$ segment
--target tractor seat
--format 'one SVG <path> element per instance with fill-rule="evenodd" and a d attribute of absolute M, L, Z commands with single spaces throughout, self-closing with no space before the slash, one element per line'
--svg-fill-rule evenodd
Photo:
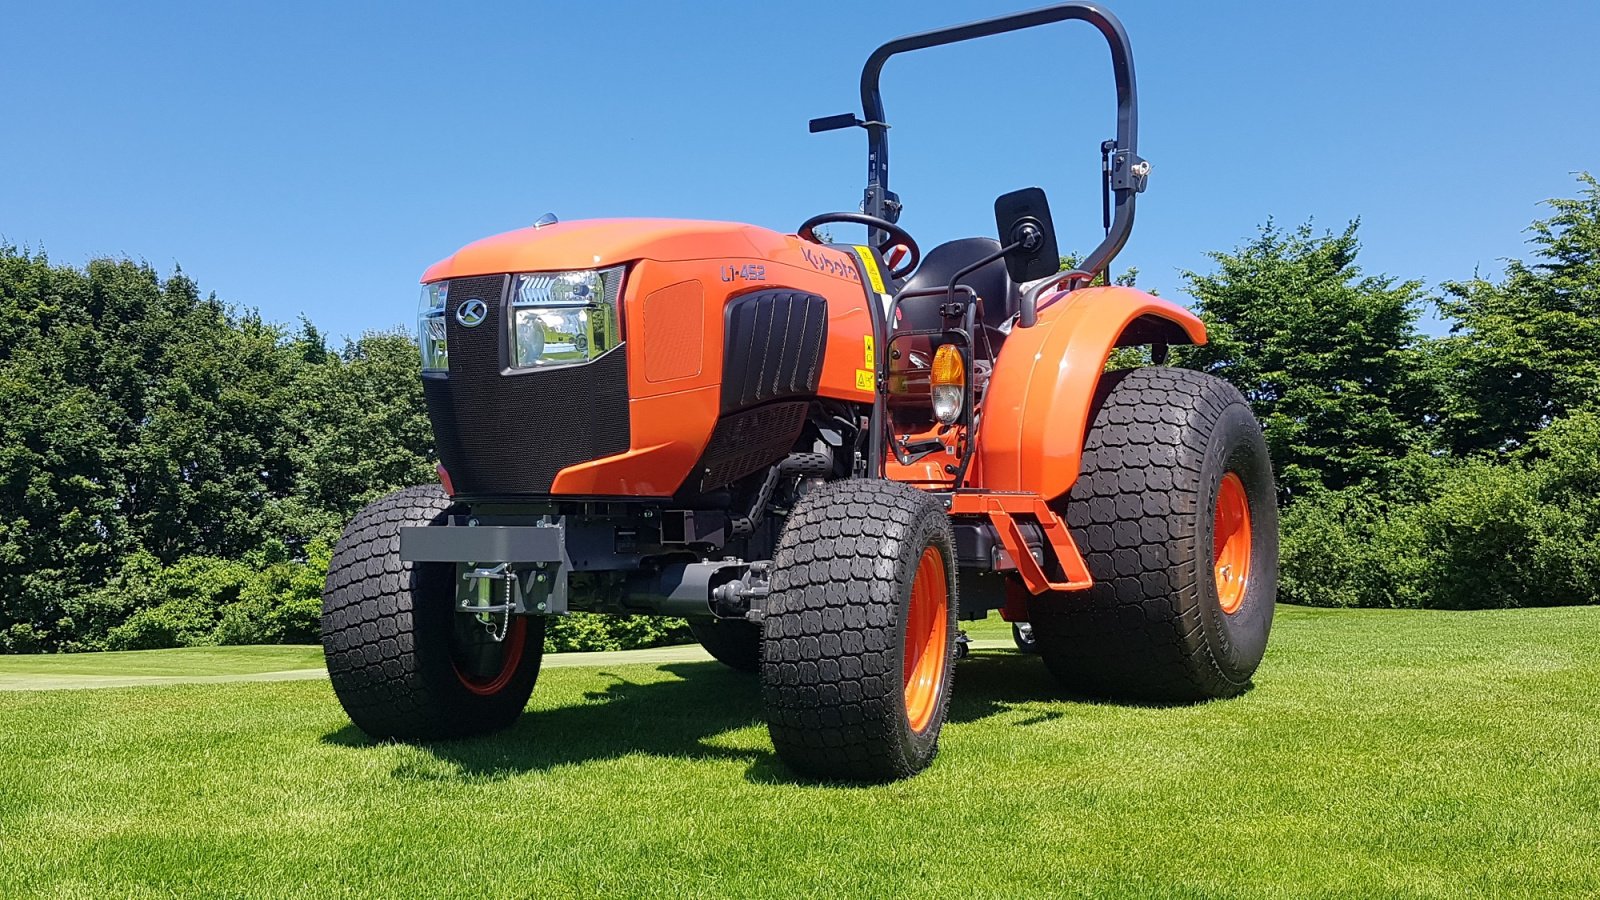
<path fill-rule="evenodd" d="M 997 353 L 1006 333 L 999 329 L 1020 310 L 1020 290 L 1010 279 L 1003 259 L 998 259 L 964 276 L 959 283 L 972 289 L 980 297 L 979 333 L 973 335 L 977 353 L 985 354 L 985 332 L 988 338 L 987 346 Z M 901 291 L 944 288 L 956 272 L 999 250 L 1001 245 L 992 238 L 974 237 L 949 241 L 932 248 Z M 907 299 L 902 303 L 896 328 L 931 329 L 943 326 L 937 307 L 944 301 L 943 295 Z"/>

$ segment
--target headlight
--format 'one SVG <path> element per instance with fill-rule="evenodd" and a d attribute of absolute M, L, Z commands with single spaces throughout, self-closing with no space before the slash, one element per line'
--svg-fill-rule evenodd
<path fill-rule="evenodd" d="M 540 368 L 588 362 L 622 343 L 618 303 L 625 266 L 616 266 L 609 269 L 519 274 L 512 280 L 510 334 L 513 368 Z"/>
<path fill-rule="evenodd" d="M 448 282 L 441 282 L 423 285 L 419 313 L 419 328 L 418 339 L 424 371 L 448 371 L 447 334 L 445 316 Z"/>

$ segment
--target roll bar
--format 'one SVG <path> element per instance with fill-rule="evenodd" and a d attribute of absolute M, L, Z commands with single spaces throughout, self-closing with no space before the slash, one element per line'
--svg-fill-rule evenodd
<path fill-rule="evenodd" d="M 1071 20 L 1088 21 L 1106 38 L 1111 54 L 1117 97 L 1117 133 L 1105 176 L 1114 199 L 1114 215 L 1100 244 L 1083 261 L 1081 267 L 1037 285 L 1026 293 L 1020 325 L 1034 325 L 1037 299 L 1047 287 L 1073 277 L 1089 279 L 1106 268 L 1128 240 L 1133 225 L 1136 197 L 1145 187 L 1150 165 L 1137 155 L 1137 98 L 1130 42 L 1121 22 L 1110 12 L 1092 3 L 1071 2 L 901 37 L 883 44 L 869 56 L 861 74 L 861 96 L 865 121 L 853 121 L 853 115 L 813 121 L 812 131 L 858 125 L 868 132 L 868 180 L 863 203 L 863 212 L 895 222 L 901 212 L 898 197 L 889 191 L 888 131 L 879 84 L 884 63 L 897 54 Z"/>

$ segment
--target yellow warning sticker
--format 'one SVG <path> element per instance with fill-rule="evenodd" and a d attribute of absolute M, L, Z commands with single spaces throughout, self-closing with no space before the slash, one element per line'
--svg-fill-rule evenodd
<path fill-rule="evenodd" d="M 871 285 L 874 291 L 881 294 L 886 292 L 883 279 L 878 267 L 876 258 L 869 248 L 859 245 L 853 245 L 853 248 L 863 262 L 863 266 L 867 273 Z"/>
<path fill-rule="evenodd" d="M 864 335 L 864 365 L 870 369 L 874 369 L 876 365 L 874 339 L 872 335 Z"/>
<path fill-rule="evenodd" d="M 875 390 L 875 383 L 874 374 L 871 369 L 857 369 L 855 375 L 855 385 L 858 390 L 869 391 Z"/>

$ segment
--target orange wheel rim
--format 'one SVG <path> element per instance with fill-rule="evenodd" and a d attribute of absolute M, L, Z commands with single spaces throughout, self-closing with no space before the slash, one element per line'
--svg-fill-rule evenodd
<path fill-rule="evenodd" d="M 946 665 L 948 596 L 946 566 L 937 548 L 927 547 L 921 557 L 913 581 L 905 638 L 904 681 L 905 702 L 908 720 L 913 731 L 920 732 L 926 728 L 936 712 Z"/>
<path fill-rule="evenodd" d="M 1251 522 L 1248 500 L 1242 480 L 1232 471 L 1224 475 L 1219 487 L 1214 514 L 1214 576 L 1219 604 L 1227 615 L 1236 612 L 1242 604 L 1246 593 L 1251 557 Z"/>
<path fill-rule="evenodd" d="M 523 653 L 527 637 L 527 620 L 523 617 L 516 617 L 512 623 L 503 643 L 504 653 L 500 670 L 493 676 L 486 678 L 475 677 L 464 672 L 452 661 L 458 680 L 468 691 L 481 696 L 491 696 L 503 690 L 514 677 Z"/>

